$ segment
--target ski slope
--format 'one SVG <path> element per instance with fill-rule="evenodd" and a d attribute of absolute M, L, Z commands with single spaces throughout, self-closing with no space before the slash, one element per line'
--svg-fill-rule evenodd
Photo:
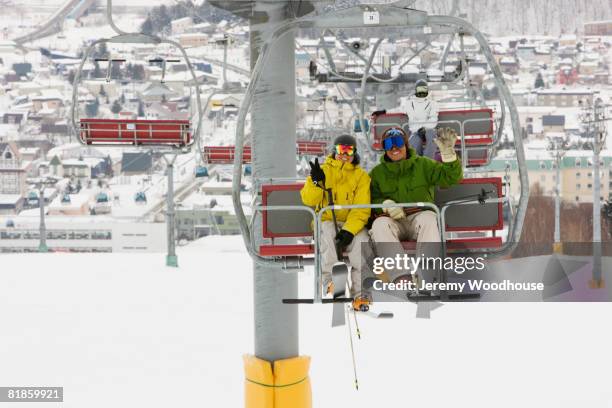
<path fill-rule="evenodd" d="M 84 13 L 91 5 L 95 3 L 95 0 L 67 0 L 65 3 L 34 31 L 16 38 L 13 40 L 18 44 L 22 44 L 37 40 L 54 34 L 60 30 L 63 20 L 68 16 L 75 18 Z"/>
<path fill-rule="evenodd" d="M 243 375 L 241 354 L 252 352 L 253 342 L 251 264 L 238 236 L 205 238 L 179 250 L 179 269 L 164 268 L 164 254 L 40 254 L 3 256 L 0 274 L 0 308 L 3 317 L 0 333 L 0 385 L 64 386 L 64 408 L 141 407 L 243 407 Z M 415 319 L 416 305 L 386 303 L 385 308 L 395 311 L 396 318 L 387 322 L 360 318 L 362 339 L 355 342 L 360 390 L 354 391 L 346 327 L 330 329 L 331 308 L 326 306 L 300 306 L 301 353 L 312 356 L 311 373 L 314 407 L 474 407 L 609 408 L 612 397 L 609 381 L 610 341 L 609 317 L 612 310 L 610 303 L 536 303 L 488 304 L 466 303 L 447 305 L 432 312 L 432 319 Z M 310 292 L 312 273 L 305 272 L 300 282 L 304 296 Z M 27 408 L 35 404 L 22 403 L 20 407 Z"/>

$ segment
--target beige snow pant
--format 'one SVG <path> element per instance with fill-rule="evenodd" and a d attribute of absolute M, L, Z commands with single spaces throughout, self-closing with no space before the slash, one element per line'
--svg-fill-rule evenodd
<path fill-rule="evenodd" d="M 395 258 L 397 254 L 403 254 L 406 252 L 399 241 L 416 240 L 416 256 L 435 257 L 440 256 L 440 232 L 436 214 L 432 211 L 421 211 L 398 220 L 385 216 L 376 218 L 372 226 L 370 234 L 374 244 L 374 250 L 377 257 L 391 258 Z M 409 271 L 400 268 L 385 271 L 391 282 L 401 276 L 418 273 L 418 271 Z M 434 279 L 435 271 L 423 271 L 425 280 L 429 282 Z"/>
<path fill-rule="evenodd" d="M 352 297 L 361 295 L 362 285 L 361 278 L 369 273 L 369 261 L 373 253 L 370 246 L 369 237 L 366 229 L 364 228 L 354 236 L 353 240 L 349 246 L 344 249 L 344 252 L 348 254 L 349 263 L 351 267 L 350 276 L 351 284 L 350 291 Z M 328 282 L 332 281 L 331 271 L 334 264 L 338 261 L 335 246 L 335 241 L 336 231 L 333 221 L 324 221 L 321 226 L 321 265 L 324 296 Z M 341 228 L 344 223 L 338 221 L 338 228 Z M 364 254 L 362 254 L 362 244 L 364 244 Z"/>

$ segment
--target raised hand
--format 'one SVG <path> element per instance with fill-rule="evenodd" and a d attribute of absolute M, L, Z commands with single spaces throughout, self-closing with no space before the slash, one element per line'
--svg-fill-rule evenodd
<path fill-rule="evenodd" d="M 317 159 L 316 157 L 314 162 L 309 162 L 309 164 L 311 169 L 310 174 L 311 179 L 314 184 L 318 186 L 324 186 L 325 184 L 325 174 L 318 161 L 318 157 Z"/>
<path fill-rule="evenodd" d="M 445 128 L 438 129 L 438 136 L 434 140 L 440 151 L 441 156 L 443 162 L 454 162 L 457 158 L 455 150 L 455 146 L 457 139 L 457 133 L 452 129 L 447 127 Z"/>

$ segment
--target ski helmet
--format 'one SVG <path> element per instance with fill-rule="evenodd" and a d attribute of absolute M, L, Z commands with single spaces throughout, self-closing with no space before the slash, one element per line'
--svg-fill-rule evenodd
<path fill-rule="evenodd" d="M 334 145 L 349 145 L 354 146 L 356 149 L 357 147 L 356 139 L 353 136 L 346 134 L 339 136 L 334 140 Z"/>
<path fill-rule="evenodd" d="M 353 164 L 358 164 L 360 160 L 360 156 L 358 155 L 357 148 L 357 143 L 356 138 L 348 134 L 344 134 L 339 136 L 335 138 L 332 149 L 337 145 L 349 145 L 354 147 L 354 155 Z M 335 152 L 333 149 L 332 152 L 335 158 Z"/>
<path fill-rule="evenodd" d="M 415 82 L 415 96 L 420 97 L 418 98 L 423 98 L 428 96 L 428 85 L 426 81 L 421 79 Z"/>

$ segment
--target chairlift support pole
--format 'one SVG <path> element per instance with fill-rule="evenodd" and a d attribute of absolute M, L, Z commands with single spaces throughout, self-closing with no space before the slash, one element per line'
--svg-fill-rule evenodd
<path fill-rule="evenodd" d="M 174 164 L 178 155 L 174 154 L 170 159 L 163 155 L 163 157 L 167 165 L 167 170 L 166 168 L 167 175 L 166 214 L 167 236 L 167 247 L 166 266 L 178 267 L 178 258 L 175 251 L 175 217 L 174 194 L 174 187 L 173 183 L 174 171 Z"/>
<path fill-rule="evenodd" d="M 591 286 L 597 288 L 602 288 L 604 284 L 602 273 L 602 262 L 601 258 L 602 254 L 601 241 L 601 204 L 600 167 L 599 163 L 600 157 L 600 150 L 605 139 L 606 125 L 604 121 L 604 106 L 601 98 L 597 98 L 594 103 L 593 110 L 593 118 L 594 124 L 589 124 L 588 130 L 592 132 L 593 148 L 594 153 L 593 158 L 593 240 L 593 269 L 592 274 L 593 280 Z"/>
<path fill-rule="evenodd" d="M 40 217 L 39 236 L 40 234 L 39 241 L 39 245 L 38 252 L 44 253 L 48 252 L 48 247 L 46 241 L 46 235 L 45 212 L 45 202 L 44 195 L 45 183 L 41 182 L 39 190 L 39 201 Z"/>
<path fill-rule="evenodd" d="M 567 149 L 567 137 L 562 138 L 564 139 L 554 138 L 550 140 L 550 148 L 554 157 L 555 167 L 555 218 L 553 250 L 554 253 L 562 253 L 562 246 L 560 228 L 560 214 L 561 192 L 561 181 L 560 179 L 561 175 L 560 168 L 562 164 L 563 157 L 565 156 Z"/>
<path fill-rule="evenodd" d="M 227 34 L 224 34 L 224 38 L 223 42 L 224 44 L 223 65 L 223 88 L 227 87 L 227 53 L 228 49 L 229 37 Z"/>
<path fill-rule="evenodd" d="M 554 248 L 553 246 L 555 252 L 560 252 L 561 241 L 560 226 L 560 188 L 561 184 L 560 179 L 561 171 L 560 173 L 560 168 L 562 161 L 562 156 L 558 150 L 555 154 L 556 171 L 555 182 L 555 219 L 554 242 Z"/>
<path fill-rule="evenodd" d="M 257 96 L 254 101 L 252 112 L 252 169 L 254 178 L 296 177 L 295 160 L 295 77 L 293 60 L 294 56 L 294 35 L 289 33 L 278 41 L 270 51 L 269 62 L 262 74 Z M 284 273 L 280 267 L 265 266 L 254 263 L 254 292 L 255 356 L 264 360 L 273 361 L 296 357 L 299 353 L 298 334 L 298 309 L 296 305 L 283 305 L 281 300 L 289 294 L 297 295 L 297 275 Z M 251 20 L 251 61 L 253 65 L 258 58 L 262 44 L 276 27 L 286 19 L 284 12 L 286 2 L 271 3 L 257 2 L 267 14 L 267 21 Z M 261 223 L 255 223 L 255 237 L 261 237 Z"/>

